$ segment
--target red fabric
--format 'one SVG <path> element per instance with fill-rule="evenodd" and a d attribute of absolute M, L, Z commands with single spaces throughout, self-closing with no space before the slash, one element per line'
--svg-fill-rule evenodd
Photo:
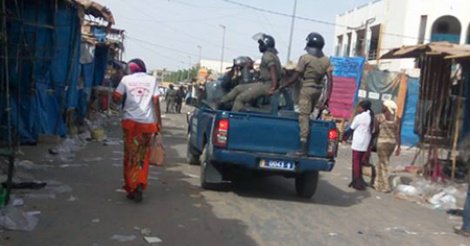
<path fill-rule="evenodd" d="M 112 97 L 114 101 L 120 101 L 122 97 L 123 96 L 119 93 L 115 91 L 114 90 Z"/>
<path fill-rule="evenodd" d="M 141 72 L 142 70 L 142 68 L 137 64 L 132 62 L 130 63 L 129 64 L 129 69 L 131 74 L 138 72 Z"/>
<path fill-rule="evenodd" d="M 103 110 L 107 110 L 108 108 L 109 103 L 108 96 L 101 96 L 100 99 L 100 109 Z"/>
<path fill-rule="evenodd" d="M 354 151 L 353 149 L 352 154 L 352 174 L 353 180 L 360 179 L 362 179 L 362 164 L 366 155 L 366 152 Z"/>
<path fill-rule="evenodd" d="M 123 120 L 122 125 L 124 137 L 124 165 L 123 172 L 125 184 L 123 188 L 130 193 L 134 191 L 140 183 L 142 186 L 144 190 L 147 185 L 149 167 L 150 149 L 151 140 L 154 134 L 160 131 L 157 124 L 146 124 L 140 123 L 130 120 Z"/>
<path fill-rule="evenodd" d="M 351 117 L 354 106 L 353 106 L 356 90 L 356 82 L 354 78 L 338 77 L 334 76 L 333 81 L 334 81 L 333 85 L 331 97 L 329 103 L 329 108 L 333 117 L 338 118 L 343 118 L 347 119 Z"/>

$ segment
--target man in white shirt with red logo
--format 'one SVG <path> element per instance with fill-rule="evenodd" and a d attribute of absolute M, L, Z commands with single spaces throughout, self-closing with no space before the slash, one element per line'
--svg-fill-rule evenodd
<path fill-rule="evenodd" d="M 130 75 L 124 76 L 113 94 L 113 100 L 118 103 L 125 97 L 122 123 L 124 142 L 124 178 L 125 184 L 123 188 L 128 192 L 127 198 L 139 202 L 142 200 L 142 192 L 146 188 L 148 175 L 150 151 L 150 145 L 153 137 L 159 133 L 161 129 L 161 114 L 159 100 L 160 93 L 158 85 L 155 78 L 146 74 L 146 68 L 144 62 L 139 59 L 134 59 L 129 62 Z"/>

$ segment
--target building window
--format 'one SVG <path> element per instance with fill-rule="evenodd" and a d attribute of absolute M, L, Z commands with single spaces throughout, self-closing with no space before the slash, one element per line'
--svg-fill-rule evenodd
<path fill-rule="evenodd" d="M 343 44 L 343 35 L 341 35 L 337 37 L 337 45 L 335 55 L 337 56 L 341 56 L 341 51 Z"/>
<path fill-rule="evenodd" d="M 344 50 L 344 55 L 345 57 L 349 57 L 350 56 L 351 48 L 352 37 L 352 33 L 348 33 L 347 36 L 347 42 L 346 46 Z"/>
<path fill-rule="evenodd" d="M 419 30 L 418 43 L 419 44 L 424 44 L 425 36 L 426 32 L 427 20 L 427 15 L 422 15 L 421 17 Z"/>
<path fill-rule="evenodd" d="M 370 60 L 374 60 L 378 58 L 380 52 L 379 50 L 380 32 L 381 26 L 380 24 L 371 27 L 371 38 L 369 50 L 368 55 L 368 59 Z"/>
<path fill-rule="evenodd" d="M 364 56 L 365 52 L 364 48 L 365 48 L 364 44 L 366 41 L 365 33 L 365 29 L 361 29 L 363 30 L 357 30 L 356 33 L 357 36 L 356 41 L 355 53 L 353 54 L 356 56 Z"/>
<path fill-rule="evenodd" d="M 431 41 L 434 42 L 443 41 L 447 41 L 452 43 L 459 44 L 460 43 L 461 27 L 461 23 L 456 17 L 448 15 L 449 16 L 443 16 L 437 19 L 434 23 L 432 28 Z"/>

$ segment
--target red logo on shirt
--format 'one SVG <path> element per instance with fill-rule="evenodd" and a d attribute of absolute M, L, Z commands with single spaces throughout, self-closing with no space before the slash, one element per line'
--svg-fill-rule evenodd
<path fill-rule="evenodd" d="M 130 91 L 131 94 L 137 97 L 142 97 L 146 96 L 150 94 L 150 92 L 147 88 L 143 87 L 135 87 L 137 88 L 132 88 Z"/>

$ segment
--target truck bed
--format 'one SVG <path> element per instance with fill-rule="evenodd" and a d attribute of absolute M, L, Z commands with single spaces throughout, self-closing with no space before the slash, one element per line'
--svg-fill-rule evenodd
<path fill-rule="evenodd" d="M 299 149 L 299 132 L 300 132 L 297 113 L 289 116 L 285 116 L 240 112 L 224 112 L 225 117 L 229 118 L 230 128 L 228 135 L 228 140 L 227 149 L 234 151 L 241 151 L 259 153 L 268 153 L 284 155 Z M 328 133 L 330 129 L 334 129 L 336 125 L 332 122 L 322 121 L 311 121 L 310 127 L 309 146 L 308 156 L 326 158 L 328 145 Z"/>

